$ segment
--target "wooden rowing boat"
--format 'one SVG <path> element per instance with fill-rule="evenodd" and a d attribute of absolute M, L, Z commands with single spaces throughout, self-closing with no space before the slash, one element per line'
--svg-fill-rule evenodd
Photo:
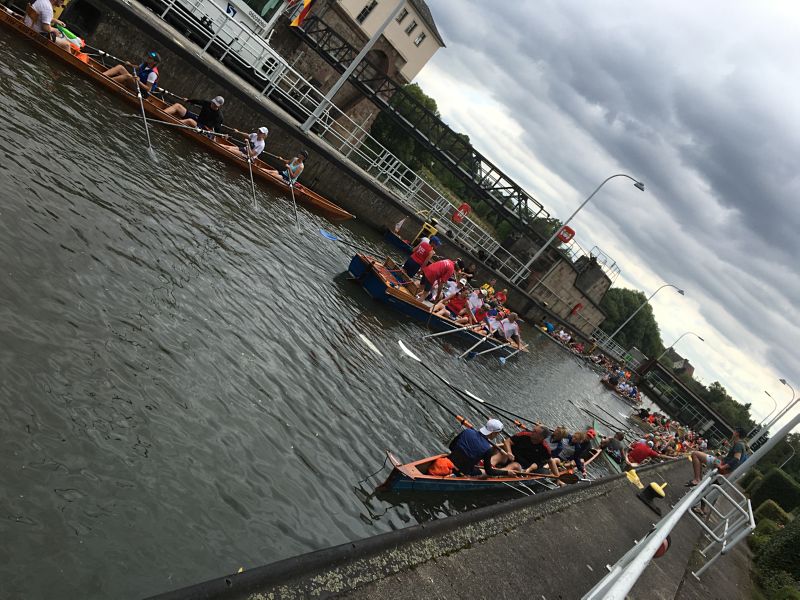
<path fill-rule="evenodd" d="M 392 471 L 384 482 L 376 488 L 376 492 L 393 492 L 406 491 L 429 492 L 485 492 L 489 491 L 500 492 L 507 491 L 509 487 L 532 492 L 530 485 L 542 483 L 550 488 L 554 482 L 554 478 L 548 475 L 535 473 L 516 476 L 504 476 L 485 478 L 466 476 L 440 476 L 430 475 L 426 472 L 433 462 L 439 458 L 447 457 L 447 454 L 440 454 L 403 464 L 393 453 L 387 451 L 388 458 L 392 465 Z M 559 475 L 571 472 L 564 470 Z"/>
<path fill-rule="evenodd" d="M 503 342 L 455 323 L 452 319 L 431 314 L 431 304 L 415 299 L 417 288 L 415 282 L 396 264 L 389 257 L 383 262 L 372 256 L 364 254 L 355 254 L 348 268 L 351 276 L 360 283 L 372 298 L 388 304 L 402 313 L 428 325 L 436 331 L 461 330 L 452 337 L 459 337 L 474 343 L 483 338 L 486 348 L 503 346 Z M 503 351 L 513 352 L 517 347 L 513 341 L 510 346 L 504 346 Z M 522 352 L 528 352 L 523 346 Z"/>
<path fill-rule="evenodd" d="M 139 99 L 134 91 L 101 74 L 107 69 L 100 63 L 90 58 L 82 59 L 70 52 L 62 49 L 52 42 L 24 25 L 20 16 L 3 7 L 0 11 L 0 22 L 25 37 L 51 55 L 70 65 L 107 89 L 139 109 Z M 297 182 L 294 187 L 296 201 L 334 221 L 353 219 L 354 215 L 329 200 Z M 248 162 L 238 150 L 219 143 L 203 134 L 190 129 L 179 128 L 180 132 L 224 159 L 245 171 L 249 171 Z M 257 159 L 252 164 L 253 176 L 272 185 L 277 187 L 287 194 L 291 193 L 290 186 L 281 176 L 264 161 Z M 165 113 L 168 103 L 151 95 L 144 102 L 144 109 L 149 117 L 172 124 L 179 124 L 179 120 Z"/>
<path fill-rule="evenodd" d="M 410 254 L 413 250 L 413 246 L 404 240 L 398 235 L 392 231 L 387 229 L 384 233 L 384 239 L 387 243 L 406 254 Z"/>

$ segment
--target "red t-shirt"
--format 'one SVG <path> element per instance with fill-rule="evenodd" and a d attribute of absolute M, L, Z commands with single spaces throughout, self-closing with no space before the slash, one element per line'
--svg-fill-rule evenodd
<path fill-rule="evenodd" d="M 462 296 L 457 295 L 452 298 L 446 305 L 448 309 L 457 315 L 463 310 L 466 305 L 467 298 Z"/>
<path fill-rule="evenodd" d="M 427 257 L 432 248 L 430 244 L 426 242 L 422 242 L 412 251 L 411 257 L 417 264 L 422 265 Z"/>
<path fill-rule="evenodd" d="M 494 297 L 499 303 L 504 304 L 507 299 L 507 297 L 505 293 L 501 292 L 497 292 Z"/>
<path fill-rule="evenodd" d="M 438 281 L 442 283 L 446 282 L 453 274 L 455 270 L 455 264 L 452 260 L 446 259 L 432 263 L 422 269 L 425 278 L 432 284 Z"/>
<path fill-rule="evenodd" d="M 631 463 L 641 463 L 646 459 L 652 457 L 657 457 L 659 453 L 645 443 L 638 443 L 632 447 L 628 454 L 628 458 Z"/>

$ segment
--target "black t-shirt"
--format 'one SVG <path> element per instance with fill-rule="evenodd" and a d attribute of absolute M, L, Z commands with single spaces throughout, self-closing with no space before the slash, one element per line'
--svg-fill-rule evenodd
<path fill-rule="evenodd" d="M 223 114 L 221 109 L 216 109 L 211 108 L 212 103 L 206 100 L 190 99 L 190 103 L 201 107 L 197 118 L 198 127 L 218 131 L 223 123 Z"/>
<path fill-rule="evenodd" d="M 535 463 L 540 468 L 546 466 L 551 456 L 551 451 L 546 441 L 537 444 L 532 441 L 532 437 L 530 432 L 520 432 L 511 437 L 512 447 L 512 451 L 517 462 L 519 462 L 523 469 L 526 469 Z"/>

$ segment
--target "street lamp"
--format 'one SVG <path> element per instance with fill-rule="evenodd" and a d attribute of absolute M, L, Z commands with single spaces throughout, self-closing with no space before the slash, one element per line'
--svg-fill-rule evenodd
<path fill-rule="evenodd" d="M 784 466 L 794 457 L 795 453 L 795 447 L 787 441 L 787 443 L 790 447 L 792 451 L 792 452 L 788 458 L 779 466 L 779 469 L 783 469 Z"/>
<path fill-rule="evenodd" d="M 607 341 L 609 342 L 627 325 L 644 306 L 648 304 L 653 297 L 662 289 L 666 287 L 674 287 L 680 295 L 685 295 L 685 291 L 672 284 L 664 284 L 653 292 L 621 325 L 610 335 Z"/>
<path fill-rule="evenodd" d="M 754 444 L 768 432 L 769 428 L 773 426 L 791 410 L 797 402 L 795 401 L 796 395 L 794 388 L 782 377 L 778 380 L 784 385 L 790 388 L 792 395 L 790 402 L 774 417 L 765 425 L 763 425 L 755 435 L 751 439 L 751 444 Z"/>
<path fill-rule="evenodd" d="M 669 347 L 660 355 L 656 359 L 656 363 L 671 349 L 684 337 L 689 334 L 693 335 L 703 342 L 706 341 L 702 337 L 695 333 L 690 331 L 687 331 L 677 338 L 673 344 Z"/>
<path fill-rule="evenodd" d="M 551 236 L 546 242 L 522 268 L 518 272 L 514 278 L 514 284 L 522 279 L 523 275 L 550 246 L 550 245 L 564 227 L 569 224 L 576 215 L 596 194 L 607 182 L 616 177 L 624 177 L 633 181 L 636 188 L 642 191 L 645 191 L 645 184 L 641 182 L 629 175 L 623 173 L 619 173 L 611 176 L 605 179 L 583 202 L 572 214 Z"/>
<path fill-rule="evenodd" d="M 765 390 L 764 392 L 772 401 L 774 405 L 773 409 L 756 425 L 752 428 L 748 434 L 748 438 L 756 431 L 760 428 L 763 423 L 768 419 L 777 408 L 777 401 L 770 395 L 768 391 Z"/>

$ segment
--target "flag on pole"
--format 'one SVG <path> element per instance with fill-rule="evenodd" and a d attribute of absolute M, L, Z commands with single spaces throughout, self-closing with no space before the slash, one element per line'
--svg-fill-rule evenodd
<path fill-rule="evenodd" d="M 302 0 L 302 5 L 303 7 L 290 24 L 293 27 L 297 27 L 301 26 L 303 22 L 309 13 L 311 9 L 315 2 L 315 0 Z"/>

